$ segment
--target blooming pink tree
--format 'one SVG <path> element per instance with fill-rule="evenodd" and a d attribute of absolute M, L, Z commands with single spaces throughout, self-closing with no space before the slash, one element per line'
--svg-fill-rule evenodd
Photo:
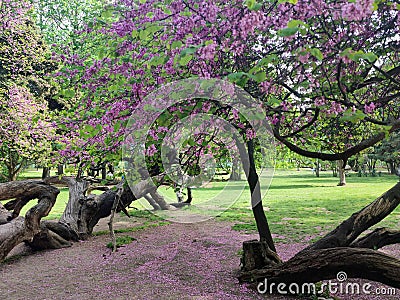
<path fill-rule="evenodd" d="M 0 112 L 0 151 L 1 155 L 0 160 L 7 167 L 8 175 L 7 179 L 11 181 L 16 180 L 18 174 L 28 161 L 46 164 L 50 162 L 52 150 L 51 144 L 56 135 L 56 131 L 55 124 L 50 121 L 47 107 L 47 103 L 36 99 L 26 88 L 15 86 L 10 87 L 6 98 L 0 98 L 0 105 L 3 109 Z"/>
<path fill-rule="evenodd" d="M 208 1 L 171 1 L 164 3 L 145 1 L 139 4 L 126 0 L 116 4 L 114 13 L 122 15 L 118 20 L 104 27 L 89 28 L 86 35 L 101 34 L 110 42 L 86 61 L 77 59 L 63 71 L 69 82 L 78 83 L 82 97 L 75 107 L 82 117 L 71 126 L 88 130 L 96 147 L 105 150 L 118 149 L 125 129 L 124 122 L 131 112 L 140 105 L 143 98 L 158 86 L 180 78 L 193 77 L 227 79 L 241 86 L 253 96 L 264 103 L 264 108 L 273 127 L 273 135 L 290 149 L 302 155 L 323 160 L 341 160 L 346 162 L 349 157 L 373 145 L 399 127 L 398 103 L 399 89 L 398 43 L 399 25 L 398 8 L 396 4 L 379 1 L 285 1 L 260 3 L 256 1 L 236 2 L 227 4 Z M 358 254 L 360 264 L 371 264 L 380 271 L 380 256 L 369 251 L 351 248 L 362 244 L 357 238 L 361 232 L 378 222 L 397 206 L 400 186 L 396 185 L 392 190 L 350 218 L 335 230 L 295 258 L 293 262 L 305 262 L 301 266 L 313 272 L 308 264 L 310 255 L 317 259 L 320 254 L 329 264 L 321 268 L 318 279 L 331 278 L 336 264 L 349 269 L 351 275 L 378 280 L 372 273 L 357 273 L 348 258 L 353 254 Z M 305 141 L 319 137 L 316 128 L 321 128 L 332 119 L 347 127 L 375 124 L 361 139 L 352 140 L 336 153 L 313 151 Z M 304 269 L 286 271 L 291 262 L 283 263 L 273 254 L 275 250 L 267 222 L 260 205 L 254 211 L 265 254 L 263 266 L 274 266 L 280 269 L 274 278 L 298 280 Z M 257 174 L 253 167 L 248 177 L 252 193 L 257 193 Z M 271 275 L 272 269 L 267 269 L 263 272 L 244 273 L 242 279 Z M 246 150 L 252 162 L 253 148 L 251 138 Z M 150 143 L 147 152 L 150 156 L 156 153 L 155 143 Z M 82 150 L 88 150 L 93 143 L 84 138 Z M 381 277 L 381 281 L 392 284 L 396 279 Z M 348 130 L 342 126 L 343 131 L 329 132 L 339 136 Z M 245 253 L 245 259 L 251 268 L 252 258 Z M 91 152 L 78 152 L 90 158 Z M 378 216 L 374 214 L 376 210 L 382 212 Z M 82 70 L 84 64 L 91 65 Z M 308 272 L 307 280 L 313 276 Z M 136 125 L 140 129 L 140 119 Z"/>
<path fill-rule="evenodd" d="M 29 15 L 30 5 L 27 1 L 1 1 L 0 42 L 0 113 L 2 117 L 0 122 L 1 156 L 1 163 L 6 166 L 8 180 L 15 180 L 21 168 L 25 166 L 27 161 L 44 163 L 48 161 L 55 129 L 51 123 L 47 110 L 48 100 L 52 86 L 50 80 L 46 77 L 47 73 L 54 70 L 55 64 L 50 61 L 48 49 L 41 38 Z"/>
<path fill-rule="evenodd" d="M 93 52 L 82 57 L 70 52 L 58 57 L 64 68 L 56 75 L 64 86 L 62 96 L 71 103 L 71 109 L 65 115 L 63 126 L 65 147 L 62 154 L 84 164 L 94 159 L 103 160 L 119 151 L 127 128 L 125 123 L 136 108 L 158 107 L 160 98 L 144 103 L 145 97 L 160 86 L 176 80 L 191 77 L 206 79 L 226 79 L 240 86 L 256 99 L 262 102 L 262 109 L 273 126 L 272 131 L 276 139 L 300 155 L 323 160 L 341 160 L 345 163 L 349 157 L 375 144 L 400 127 L 398 105 L 400 73 L 399 60 L 399 10 L 396 2 L 374 1 L 306 1 L 234 1 L 229 3 L 208 1 L 141 1 L 121 0 L 116 4 L 108 22 L 99 20 L 82 33 L 83 40 L 100 37 L 106 42 Z M 399 261 L 369 249 L 398 242 L 398 233 L 391 230 L 376 231 L 359 239 L 360 234 L 380 221 L 397 207 L 400 201 L 400 183 L 389 191 L 342 223 L 333 231 L 286 263 L 282 262 L 276 252 L 260 198 L 253 210 L 260 235 L 260 242 L 244 243 L 244 270 L 240 280 L 260 279 L 267 277 L 272 282 L 307 282 L 333 278 L 338 270 L 346 271 L 350 277 L 361 277 L 399 286 Z M 202 104 L 195 101 L 188 103 L 188 110 L 195 114 L 204 109 L 220 116 L 235 126 L 245 142 L 241 146 L 241 158 L 248 168 L 247 176 L 252 197 L 260 197 L 254 154 L 259 137 L 255 137 L 249 123 L 229 106 Z M 319 138 L 315 128 L 322 128 L 334 119 L 343 130 L 329 133 L 339 136 L 355 125 L 373 129 L 360 139 L 349 140 L 347 145 L 335 153 L 309 147 L 308 140 Z M 157 152 L 157 140 L 162 138 L 167 121 L 159 119 L 155 126 L 151 142 L 147 143 L 146 155 L 153 157 Z M 176 116 L 187 116 L 189 112 L 181 111 L 179 107 L 173 107 Z M 134 127 L 138 129 L 145 125 L 146 120 L 138 118 Z M 396 238 L 389 240 L 384 237 L 393 233 Z"/>

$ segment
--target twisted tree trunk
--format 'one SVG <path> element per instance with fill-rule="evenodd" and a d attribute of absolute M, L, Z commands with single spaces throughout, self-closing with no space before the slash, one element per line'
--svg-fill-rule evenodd
<path fill-rule="evenodd" d="M 364 231 L 381 221 L 395 209 L 400 204 L 400 182 L 396 185 L 363 209 L 353 214 L 336 228 L 321 239 L 298 253 L 293 258 L 286 262 L 281 262 L 270 253 L 272 249 L 265 249 L 258 253 L 254 251 L 254 247 L 249 247 L 249 242 L 244 242 L 243 267 L 239 278 L 240 282 L 261 281 L 266 278 L 270 283 L 277 282 L 311 283 L 334 278 L 339 271 L 347 272 L 348 277 L 369 279 L 400 288 L 400 260 L 371 249 L 378 249 L 386 245 L 400 242 L 400 231 L 380 228 L 360 238 L 359 237 Z M 252 263 L 255 261 L 262 262 L 257 264 Z M 249 255 L 254 257 L 249 260 Z"/>
<path fill-rule="evenodd" d="M 83 179 L 77 179 L 70 177 L 50 177 L 43 180 L 18 181 L 0 184 L 0 200 L 12 199 L 3 206 L 0 202 L 0 261 L 4 259 L 15 246 L 22 242 L 26 242 L 33 248 L 37 250 L 48 249 L 54 249 L 71 246 L 71 241 L 76 241 L 80 239 L 85 239 L 92 234 L 94 227 L 101 218 L 110 216 L 116 195 L 116 191 L 109 189 L 100 195 L 86 194 L 89 187 L 89 182 Z M 168 205 L 156 191 L 156 187 L 149 181 L 143 180 L 134 187 L 134 194 L 128 186 L 124 187 L 116 211 L 123 211 L 128 215 L 126 208 L 135 200 L 148 194 L 157 197 L 157 202 L 162 208 Z M 41 221 L 42 218 L 48 215 L 56 200 L 59 190 L 50 184 L 66 184 L 69 188 L 69 199 L 64 212 L 59 221 Z M 29 210 L 24 217 L 18 216 L 21 210 L 31 199 L 39 199 L 38 204 Z"/>
<path fill-rule="evenodd" d="M 0 202 L 0 261 L 4 260 L 9 252 L 18 244 L 25 241 L 32 241 L 35 235 L 40 233 L 42 229 L 40 225 L 40 220 L 44 217 L 48 215 L 56 200 L 59 190 L 41 181 L 27 180 L 29 181 L 18 181 L 5 183 L 0 185 L 0 200 L 16 199 L 10 203 L 3 206 Z M 19 216 L 20 209 L 32 199 L 38 199 L 38 203 L 27 212 L 24 218 Z"/>

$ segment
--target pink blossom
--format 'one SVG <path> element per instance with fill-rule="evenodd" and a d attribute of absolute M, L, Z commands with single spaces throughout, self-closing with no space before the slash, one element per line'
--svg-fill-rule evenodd
<path fill-rule="evenodd" d="M 373 6 L 373 0 L 358 0 L 354 3 L 345 3 L 342 7 L 342 17 L 347 20 L 350 21 L 359 21 L 367 17 L 371 14 Z"/>
<path fill-rule="evenodd" d="M 322 106 L 326 104 L 326 101 L 324 97 L 320 97 L 316 98 L 314 102 L 317 107 Z"/>
<path fill-rule="evenodd" d="M 247 129 L 246 130 L 246 136 L 247 140 L 251 140 L 255 138 L 256 134 L 254 130 L 250 128 L 249 128 Z"/>
<path fill-rule="evenodd" d="M 204 102 L 202 106 L 202 111 L 206 113 L 210 110 L 211 106 L 211 103 L 209 102 Z"/>
<path fill-rule="evenodd" d="M 157 150 L 154 144 L 153 144 L 147 148 L 146 151 L 146 155 L 149 156 L 154 156 L 154 155 L 157 151 Z"/>
<path fill-rule="evenodd" d="M 272 124 L 275 125 L 279 122 L 279 119 L 277 115 L 275 114 L 274 114 L 271 121 Z"/>
<path fill-rule="evenodd" d="M 239 114 L 238 110 L 234 109 L 232 110 L 233 118 L 236 120 L 240 119 L 239 118 Z"/>
<path fill-rule="evenodd" d="M 367 114 L 372 114 L 374 111 L 376 107 L 374 103 L 372 101 L 369 105 L 367 104 L 364 105 L 364 112 Z"/>

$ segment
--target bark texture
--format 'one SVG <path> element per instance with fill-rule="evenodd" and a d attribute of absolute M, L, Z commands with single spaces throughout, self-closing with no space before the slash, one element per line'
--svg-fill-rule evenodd
<path fill-rule="evenodd" d="M 279 265 L 263 269 L 242 272 L 238 279 L 242 282 L 261 281 L 267 278 L 268 282 L 301 283 L 309 283 L 318 282 L 322 280 L 335 279 L 338 272 L 342 271 L 347 273 L 348 278 L 361 278 L 380 282 L 398 288 L 400 287 L 400 261 L 394 258 L 373 250 L 368 249 L 346 248 L 323 249 L 304 252 Z"/>
<path fill-rule="evenodd" d="M 339 181 L 338 186 L 345 186 L 346 184 L 346 175 L 345 170 L 346 162 L 343 160 L 339 160 L 338 162 L 337 160 L 337 165 L 339 177 Z"/>
<path fill-rule="evenodd" d="M 42 181 L 29 180 L 25 181 L 17 181 L 0 184 L 0 200 L 16 199 L 7 207 L 14 210 L 11 212 L 0 203 L 0 261 L 4 260 L 9 252 L 18 244 L 25 241 L 32 241 L 34 236 L 42 232 L 42 228 L 40 222 L 43 217 L 47 216 L 54 204 L 59 193 L 58 189 L 49 185 Z M 38 199 L 38 203 L 34 206 L 26 213 L 25 218 L 19 216 L 21 208 L 32 199 Z"/>
<path fill-rule="evenodd" d="M 245 242 L 243 248 L 243 267 L 238 279 L 243 282 L 260 281 L 266 278 L 271 282 L 286 282 L 309 283 L 330 279 L 334 279 L 339 271 L 345 271 L 350 278 L 362 278 L 380 282 L 398 288 L 400 287 L 400 260 L 371 249 L 378 249 L 386 245 L 400 242 L 400 231 L 384 228 L 379 228 L 361 238 L 358 237 L 365 231 L 382 220 L 394 210 L 400 204 L 400 182 L 396 185 L 363 209 L 353 214 L 336 228 L 318 241 L 301 251 L 288 261 L 281 263 L 275 260 L 265 259 L 265 257 L 273 257 L 269 253 L 270 249 L 256 250 L 261 247 L 253 241 Z"/>
<path fill-rule="evenodd" d="M 0 184 L 0 200 L 13 199 L 4 205 L 0 204 L 0 261 L 4 259 L 11 250 L 18 244 L 22 242 L 28 243 L 32 248 L 37 250 L 61 248 L 70 246 L 72 241 L 76 241 L 80 239 L 85 239 L 92 234 L 94 227 L 101 218 L 110 216 L 117 192 L 109 188 L 101 195 L 87 194 L 89 187 L 89 181 L 70 177 L 50 177 L 43 180 L 18 181 Z M 149 181 L 144 180 L 135 185 L 135 195 L 128 186 L 124 187 L 116 211 L 122 211 L 127 214 L 126 207 L 139 197 L 149 194 L 157 198 L 163 209 L 168 206 L 160 195 L 156 191 L 156 187 Z M 59 190 L 50 184 L 63 184 L 69 186 L 69 199 L 64 212 L 59 221 L 41 221 L 42 218 L 48 215 L 56 200 Z M 31 199 L 39 199 L 38 204 L 29 210 L 24 217 L 18 216 L 21 210 Z"/>

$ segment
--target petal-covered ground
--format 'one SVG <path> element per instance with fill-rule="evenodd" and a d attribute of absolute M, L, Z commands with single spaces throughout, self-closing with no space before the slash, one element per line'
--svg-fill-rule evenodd
<path fill-rule="evenodd" d="M 239 285 L 236 277 L 240 259 L 239 252 L 243 241 L 258 237 L 231 230 L 231 224 L 217 221 L 208 221 L 194 224 L 174 224 L 146 229 L 141 231 L 124 233 L 138 239 L 130 244 L 120 248 L 118 252 L 111 254 L 106 245 L 109 240 L 109 236 L 98 236 L 84 242 L 76 243 L 70 248 L 41 252 L 11 260 L 0 266 L 0 299 L 154 299 L 287 299 L 287 297 L 271 296 L 263 296 L 244 285 Z M 279 254 L 285 261 L 303 248 L 306 244 L 277 244 Z M 397 296 L 350 295 L 343 299 L 400 299 L 400 291 L 397 289 Z M 398 246 L 392 246 L 385 249 L 389 254 L 400 257 L 400 250 Z M 375 283 L 373 288 L 383 286 Z"/>

